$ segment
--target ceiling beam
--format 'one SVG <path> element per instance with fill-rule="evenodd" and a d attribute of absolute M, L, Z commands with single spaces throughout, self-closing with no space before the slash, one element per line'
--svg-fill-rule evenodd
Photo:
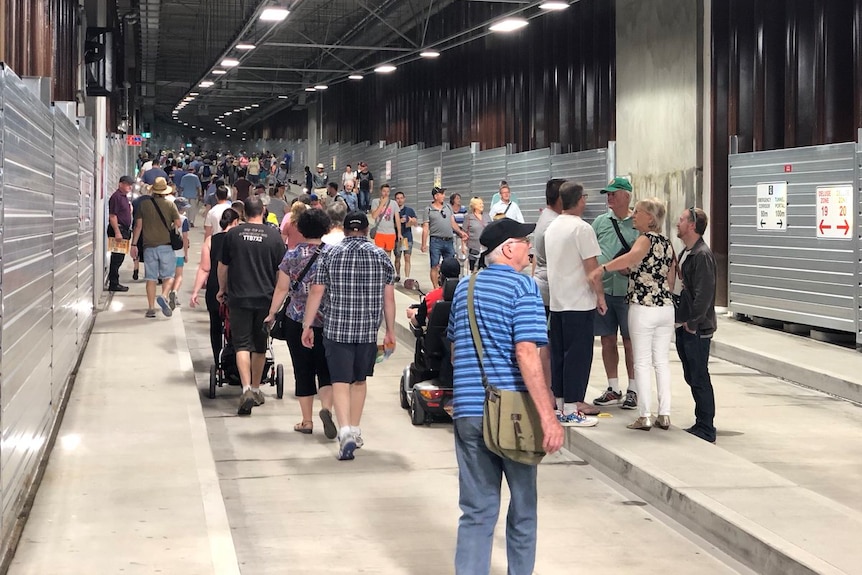
<path fill-rule="evenodd" d="M 405 48 L 381 46 L 361 46 L 330 44 L 306 43 L 282 42 L 266 42 L 264 46 L 301 48 L 320 49 L 324 49 L 329 50 L 334 49 L 343 50 L 376 51 L 411 52 L 415 50 L 412 48 Z"/>

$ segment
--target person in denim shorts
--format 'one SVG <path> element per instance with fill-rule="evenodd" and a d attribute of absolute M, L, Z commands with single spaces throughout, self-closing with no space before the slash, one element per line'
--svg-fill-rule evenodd
<path fill-rule="evenodd" d="M 435 187 L 432 191 L 433 202 L 426 208 L 425 219 L 423 223 L 423 229 L 421 249 L 423 253 L 430 251 L 430 277 L 432 286 L 436 286 L 439 272 L 439 266 L 442 260 L 447 257 L 455 257 L 454 238 L 455 233 L 466 241 L 466 235 L 456 223 L 451 206 L 444 203 L 446 188 Z"/>

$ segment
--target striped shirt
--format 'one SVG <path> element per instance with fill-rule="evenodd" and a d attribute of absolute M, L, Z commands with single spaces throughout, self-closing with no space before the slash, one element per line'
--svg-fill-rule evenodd
<path fill-rule="evenodd" d="M 324 325 L 323 336 L 338 343 L 376 343 L 378 330 L 382 322 L 385 285 L 394 285 L 394 266 L 384 251 L 377 247 L 365 236 L 346 236 L 341 242 L 321 254 L 314 283 L 327 286 L 323 302 Z"/>
<path fill-rule="evenodd" d="M 532 278 L 517 272 L 509 266 L 494 264 L 478 274 L 474 291 L 474 303 L 477 322 L 483 346 L 484 368 L 489 381 L 499 389 L 527 391 L 516 357 L 515 348 L 517 343 L 530 342 L 543 346 L 548 344 L 547 330 L 543 303 L 537 286 Z M 469 278 L 464 278 L 458 284 L 453 300 L 447 335 L 448 339 L 454 343 L 454 418 L 482 417 L 485 394 L 478 359 L 471 334 L 467 310 L 467 295 Z"/>

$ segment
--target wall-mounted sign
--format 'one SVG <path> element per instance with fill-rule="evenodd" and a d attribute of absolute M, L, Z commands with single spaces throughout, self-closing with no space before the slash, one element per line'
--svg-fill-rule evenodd
<path fill-rule="evenodd" d="M 127 145 L 132 146 L 141 146 L 143 141 L 142 135 L 127 135 L 126 141 Z"/>
<path fill-rule="evenodd" d="M 787 182 L 775 182 L 771 183 L 757 183 L 757 196 L 756 200 L 757 218 L 757 230 L 762 231 L 785 231 L 787 227 Z"/>
<path fill-rule="evenodd" d="M 851 239 L 855 236 L 852 232 L 854 220 L 853 185 L 842 185 L 838 186 L 830 186 L 816 187 L 816 220 L 817 226 L 816 237 L 823 238 Z"/>
<path fill-rule="evenodd" d="M 392 162 L 391 160 L 387 160 L 385 164 L 385 170 L 384 179 L 387 183 L 392 177 Z"/>
<path fill-rule="evenodd" d="M 434 167 L 434 187 L 442 187 L 442 168 L 438 166 L 439 167 Z"/>

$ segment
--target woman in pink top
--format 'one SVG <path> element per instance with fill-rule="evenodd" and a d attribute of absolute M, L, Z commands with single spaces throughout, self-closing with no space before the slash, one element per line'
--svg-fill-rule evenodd
<path fill-rule="evenodd" d="M 306 211 L 308 206 L 300 201 L 295 201 L 291 207 L 289 212 L 285 214 L 280 227 L 282 237 L 288 249 L 292 249 L 303 240 L 301 235 L 293 222 L 296 222 L 300 214 Z"/>

